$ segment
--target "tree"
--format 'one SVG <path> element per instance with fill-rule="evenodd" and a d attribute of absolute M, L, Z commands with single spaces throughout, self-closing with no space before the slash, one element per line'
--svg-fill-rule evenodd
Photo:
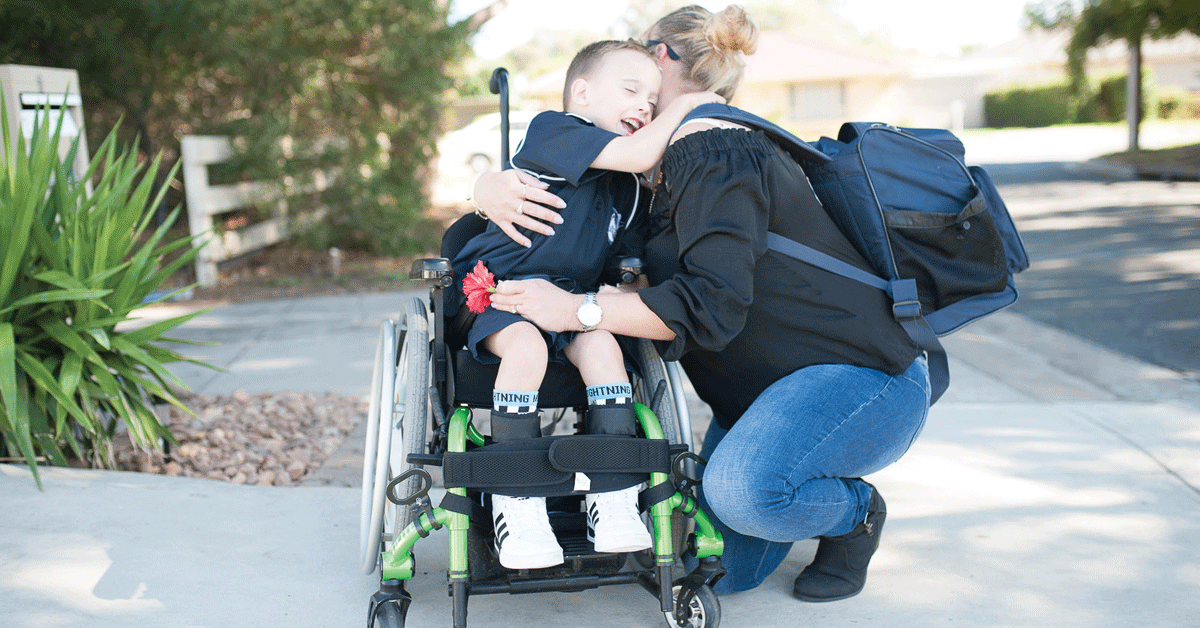
<path fill-rule="evenodd" d="M 466 38 L 507 5 L 507 0 L 493 2 L 466 19 L 448 24 L 448 0 L 0 0 L 0 62 L 75 68 L 79 72 L 90 136 L 102 137 L 121 116 L 132 122 L 144 157 L 164 149 L 169 158 L 177 154 L 179 135 L 201 133 L 232 135 L 246 140 L 244 165 L 285 182 L 320 168 L 335 179 L 320 196 L 292 206 L 319 202 L 332 209 L 319 236 L 326 242 L 378 252 L 399 253 L 416 248 L 429 238 L 420 225 L 425 203 L 424 185 L 435 150 L 452 62 L 467 54 Z"/>
<path fill-rule="evenodd" d="M 1077 13 L 1070 1 L 1060 1 L 1026 5 L 1026 17 L 1031 25 L 1047 28 L 1070 28 L 1073 34 L 1067 46 L 1068 66 L 1072 87 L 1076 94 L 1082 93 L 1086 84 L 1086 59 L 1089 49 L 1113 40 L 1125 40 L 1129 51 L 1126 96 L 1126 114 L 1129 130 L 1129 150 L 1138 151 L 1139 126 L 1143 115 L 1141 46 L 1144 39 L 1158 39 L 1172 37 L 1184 31 L 1200 34 L 1200 5 L 1194 0 L 1087 0 Z"/>

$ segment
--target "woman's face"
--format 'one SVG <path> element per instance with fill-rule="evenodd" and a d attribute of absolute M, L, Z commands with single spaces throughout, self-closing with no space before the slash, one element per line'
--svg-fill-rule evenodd
<path fill-rule="evenodd" d="M 703 87 L 698 85 L 692 80 L 685 78 L 685 67 L 682 61 L 671 59 L 665 44 L 660 43 L 655 46 L 654 53 L 662 72 L 662 78 L 658 104 L 658 111 L 663 110 L 676 97 L 685 93 L 700 91 L 704 91 Z M 659 35 L 652 30 L 647 36 L 647 40 L 659 40 Z"/>

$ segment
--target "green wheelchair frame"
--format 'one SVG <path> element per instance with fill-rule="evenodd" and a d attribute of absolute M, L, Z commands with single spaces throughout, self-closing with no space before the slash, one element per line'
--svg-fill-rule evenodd
<path fill-rule="evenodd" d="M 724 547 L 721 535 L 704 512 L 700 510 L 693 492 L 697 482 L 686 474 L 683 462 L 691 456 L 686 454 L 677 457 L 671 473 L 655 472 L 650 474 L 650 488 L 671 486 L 676 490 L 650 507 L 654 542 L 654 570 L 644 569 L 602 576 L 586 575 L 555 578 L 549 586 L 532 579 L 519 587 L 500 585 L 481 586 L 471 582 L 468 553 L 469 515 L 430 505 L 428 493 L 432 481 L 424 469 L 413 469 L 393 480 L 389 485 L 387 496 L 393 503 L 415 509 L 416 517 L 381 554 L 381 590 L 372 598 L 369 613 L 369 626 L 381 615 L 390 618 L 380 623 L 402 626 L 410 600 L 403 583 L 413 577 L 416 565 L 411 551 L 418 541 L 443 528 L 449 531 L 449 581 L 452 598 L 455 628 L 465 628 L 469 593 L 486 593 L 579 590 L 613 584 L 638 583 L 657 596 L 670 625 L 715 628 L 713 619 L 696 622 L 694 616 L 698 610 L 719 619 L 719 608 L 710 587 L 724 574 L 719 559 Z M 699 565 L 677 584 L 672 574 L 676 557 L 672 532 L 674 511 L 695 521 L 695 531 L 689 538 L 689 552 L 694 552 Z M 450 452 L 466 452 L 468 442 L 483 447 L 485 438 L 473 425 L 469 408 L 459 406 L 450 417 L 447 445 Z M 655 414 L 643 404 L 635 404 L 637 417 L 647 439 L 663 439 L 663 430 Z M 393 494 L 393 489 L 415 474 L 421 481 L 414 495 L 400 496 Z M 447 488 L 448 493 L 466 497 L 468 488 Z"/>

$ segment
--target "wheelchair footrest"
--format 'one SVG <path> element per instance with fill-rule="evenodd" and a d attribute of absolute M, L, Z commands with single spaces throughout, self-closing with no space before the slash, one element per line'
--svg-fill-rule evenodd
<path fill-rule="evenodd" d="M 447 452 L 442 460 L 444 485 L 448 488 L 462 487 L 515 496 L 548 496 L 619 490 L 645 481 L 652 472 L 669 473 L 674 450 L 666 440 L 604 435 L 574 435 L 520 440 L 494 444 L 464 452 Z M 586 489 L 581 489 L 576 474 L 587 474 Z"/>

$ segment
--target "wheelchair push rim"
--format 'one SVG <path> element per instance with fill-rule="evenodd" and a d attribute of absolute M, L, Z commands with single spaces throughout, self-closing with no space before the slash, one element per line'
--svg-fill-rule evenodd
<path fill-rule="evenodd" d="M 428 394 L 430 351 L 427 317 L 423 301 L 415 298 L 407 304 L 402 325 L 398 328 L 390 321 L 384 322 L 377 354 L 364 451 L 362 521 L 360 532 L 364 573 L 372 573 L 378 563 L 380 554 L 390 540 L 411 521 L 411 509 L 397 506 L 386 498 L 387 485 L 391 479 L 416 466 L 408 462 L 408 454 L 423 451 L 428 407 Z M 405 495 L 414 480 L 408 480 L 398 487 L 397 494 Z"/>

